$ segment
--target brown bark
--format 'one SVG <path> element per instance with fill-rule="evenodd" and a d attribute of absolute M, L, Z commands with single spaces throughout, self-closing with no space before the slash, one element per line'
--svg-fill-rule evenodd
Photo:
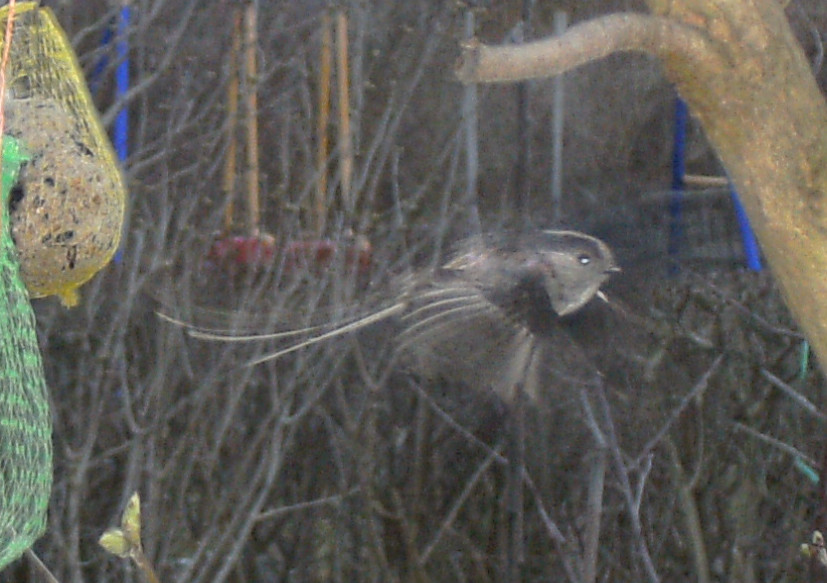
<path fill-rule="evenodd" d="M 496 48 L 472 44 L 465 48 L 457 75 L 465 82 L 499 82 L 556 74 L 617 51 L 642 51 L 658 56 L 667 74 L 699 120 L 738 189 L 765 254 L 793 314 L 808 338 L 822 363 L 827 363 L 827 162 L 827 108 L 803 52 L 789 26 L 782 5 L 775 0 L 647 0 L 653 15 L 623 14 L 604 17 L 572 28 L 564 36 L 523 46 Z"/>

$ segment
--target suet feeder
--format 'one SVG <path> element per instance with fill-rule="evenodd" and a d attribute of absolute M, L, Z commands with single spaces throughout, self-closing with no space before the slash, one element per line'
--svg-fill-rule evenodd
<path fill-rule="evenodd" d="M 109 262 L 119 245 L 126 207 L 126 191 L 114 152 L 101 124 L 70 42 L 50 11 L 32 1 L 16 5 L 15 27 L 7 73 L 8 84 L 4 100 L 6 133 L 18 139 L 29 159 L 21 169 L 20 177 L 11 194 L 11 213 L 12 233 L 19 254 L 22 277 L 32 298 L 58 294 L 65 305 L 74 305 L 77 301 L 76 289 Z"/>

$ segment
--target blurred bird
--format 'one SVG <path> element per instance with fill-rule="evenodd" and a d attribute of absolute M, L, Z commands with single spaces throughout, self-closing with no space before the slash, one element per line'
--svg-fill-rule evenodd
<path fill-rule="evenodd" d="M 549 363 L 558 363 L 561 371 L 566 371 L 565 355 L 559 349 L 560 321 L 580 310 L 595 297 L 605 298 L 600 289 L 611 274 L 619 271 L 611 250 L 599 239 L 576 231 L 542 230 L 513 237 L 469 240 L 453 258 L 435 271 L 410 277 L 403 281 L 393 303 L 347 322 L 272 334 L 244 336 L 212 333 L 188 326 L 191 336 L 206 340 L 239 342 L 293 338 L 306 334 L 306 339 L 251 361 L 253 365 L 276 359 L 304 348 L 386 321 L 396 322 L 396 355 L 403 365 L 425 377 L 438 377 L 460 382 L 481 390 L 490 390 L 509 402 L 518 384 L 531 398 L 536 398 Z"/>
<path fill-rule="evenodd" d="M 435 276 L 410 294 L 400 318 L 404 327 L 398 337 L 398 354 L 407 367 L 426 377 L 441 377 L 483 390 L 490 390 L 510 402 L 518 385 L 533 399 L 537 398 L 542 384 L 555 369 L 565 376 L 578 376 L 570 369 L 583 366 L 578 353 L 565 350 L 570 341 L 561 322 L 576 313 L 595 297 L 605 298 L 599 289 L 611 274 L 618 271 L 612 252 L 601 240 L 578 232 L 545 230 L 522 236 L 515 242 L 506 241 L 471 246 L 441 268 Z"/>

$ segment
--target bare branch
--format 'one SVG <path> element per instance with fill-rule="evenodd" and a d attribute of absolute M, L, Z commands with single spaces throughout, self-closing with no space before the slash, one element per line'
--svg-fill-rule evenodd
<path fill-rule="evenodd" d="M 508 82 L 553 76 L 619 51 L 638 51 L 657 55 L 666 58 L 679 57 L 696 59 L 713 55 L 708 39 L 700 30 L 667 18 L 628 13 L 597 18 L 574 26 L 563 35 L 521 45 L 493 47 L 484 45 L 474 40 L 465 43 L 456 71 L 457 78 L 464 83 L 482 83 Z"/>

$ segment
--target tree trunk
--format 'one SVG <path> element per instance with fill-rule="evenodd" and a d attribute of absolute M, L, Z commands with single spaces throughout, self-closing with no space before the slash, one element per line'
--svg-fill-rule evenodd
<path fill-rule="evenodd" d="M 802 50 L 794 36 L 779 0 L 647 0 L 653 15 L 620 14 L 603 17 L 572 27 L 564 36 L 520 46 L 496 48 L 471 43 L 465 47 L 457 74 L 464 82 L 500 82 L 553 75 L 620 50 L 643 51 L 657 56 L 704 129 L 737 188 L 770 265 L 793 314 L 810 341 L 821 363 L 827 363 L 827 162 L 827 107 Z"/>

